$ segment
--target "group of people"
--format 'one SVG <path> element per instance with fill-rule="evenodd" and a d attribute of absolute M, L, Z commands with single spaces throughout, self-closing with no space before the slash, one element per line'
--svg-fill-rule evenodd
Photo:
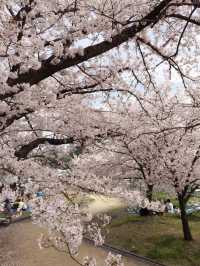
<path fill-rule="evenodd" d="M 30 201 L 34 195 L 21 193 L 20 196 L 17 197 L 15 201 L 11 200 L 10 198 L 6 198 L 1 206 L 0 211 L 2 211 L 9 217 L 15 216 L 19 216 L 25 211 L 31 212 L 31 208 Z M 42 197 L 44 196 L 44 192 L 39 190 L 38 190 L 35 195 L 37 197 Z"/>
<path fill-rule="evenodd" d="M 9 216 L 12 217 L 13 215 L 18 216 L 19 216 L 23 213 L 21 212 L 28 210 L 28 207 L 23 200 L 22 197 L 18 197 L 14 202 L 11 202 L 11 200 L 7 198 L 5 199 L 3 207 L 3 211 Z"/>
<path fill-rule="evenodd" d="M 167 200 L 163 202 L 159 202 L 159 204 L 151 204 L 148 206 L 142 206 L 144 207 L 140 208 L 139 213 L 141 216 L 158 215 L 163 215 L 164 213 L 168 213 L 173 214 L 178 212 L 176 211 L 175 210 L 173 204 L 170 200 L 171 199 L 167 199 Z M 154 206 L 155 205 L 157 206 Z"/>

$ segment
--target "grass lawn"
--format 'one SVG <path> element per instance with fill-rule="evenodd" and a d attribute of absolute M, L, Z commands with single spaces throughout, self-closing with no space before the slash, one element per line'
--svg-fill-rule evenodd
<path fill-rule="evenodd" d="M 6 218 L 5 214 L 1 212 L 0 213 L 0 218 Z"/>
<path fill-rule="evenodd" d="M 153 259 L 158 262 L 161 262 L 168 266 L 200 266 L 200 212 L 190 216 L 190 225 L 194 240 L 195 241 L 187 242 L 183 240 L 181 221 L 179 217 L 167 215 L 161 216 L 142 217 L 138 216 L 123 214 L 121 216 L 114 214 L 114 218 L 108 228 L 108 232 L 106 242 L 116 247 L 125 249 Z"/>
<path fill-rule="evenodd" d="M 21 218 L 30 217 L 31 216 L 30 212 L 26 211 L 24 211 L 23 210 L 22 214 L 23 215 L 17 216 Z M 6 218 L 6 217 L 5 213 L 1 212 L 0 213 L 0 218 Z M 17 218 L 12 218 L 15 219 Z"/>

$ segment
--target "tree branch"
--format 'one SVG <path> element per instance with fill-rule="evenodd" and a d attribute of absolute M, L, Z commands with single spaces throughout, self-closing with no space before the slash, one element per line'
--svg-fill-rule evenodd
<path fill-rule="evenodd" d="M 118 34 L 112 37 L 111 41 L 104 41 L 97 44 L 86 47 L 83 51 L 84 54 L 76 53 L 73 58 L 69 56 L 63 56 L 58 64 L 54 64 L 49 63 L 43 64 L 40 68 L 36 70 L 31 68 L 26 72 L 19 74 L 17 78 L 13 78 L 9 77 L 6 83 L 10 86 L 12 86 L 23 83 L 28 83 L 32 85 L 36 84 L 45 79 L 51 76 L 55 73 L 59 71 L 81 63 L 85 61 L 98 56 L 118 46 L 127 41 L 131 38 L 135 37 L 137 33 L 141 32 L 141 31 L 155 22 L 162 12 L 164 10 L 166 10 L 166 8 L 172 0 L 164 0 L 158 5 L 138 23 L 132 26 L 128 27 L 124 29 Z"/>
<path fill-rule="evenodd" d="M 19 159 L 23 159 L 27 158 L 27 156 L 33 149 L 37 148 L 40 144 L 44 144 L 47 143 L 51 145 L 56 145 L 71 144 L 75 141 L 73 137 L 65 138 L 61 139 L 57 139 L 49 138 L 41 137 L 43 138 L 38 138 L 29 143 L 25 145 L 21 146 L 21 148 L 15 152 L 15 156 L 19 158 Z"/>

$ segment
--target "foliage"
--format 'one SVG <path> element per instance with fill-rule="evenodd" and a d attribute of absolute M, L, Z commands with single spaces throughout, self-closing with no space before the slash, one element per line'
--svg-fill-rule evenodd
<path fill-rule="evenodd" d="M 121 175 L 144 180 L 147 186 L 157 183 L 169 182 L 181 200 L 185 203 L 199 183 L 198 169 L 199 151 L 199 104 L 198 77 L 199 55 L 199 2 L 176 0 L 109 1 L 95 0 L 44 0 L 1 0 L 0 5 L 0 68 L 1 79 L 0 106 L 0 169 L 3 175 L 7 174 L 19 176 L 21 183 L 25 185 L 25 193 L 32 193 L 33 218 L 50 229 L 52 242 L 60 249 L 67 248 L 72 256 L 77 251 L 88 224 L 83 222 L 82 215 L 78 205 L 69 194 L 77 192 L 77 197 L 84 197 L 88 192 L 117 195 L 136 205 L 141 204 L 143 197 L 141 193 L 129 190 L 128 186 L 120 179 Z M 39 190 L 45 191 L 45 198 L 34 198 L 35 193 Z M 72 159 L 68 157 L 75 149 L 81 151 Z M 178 88 L 183 92 L 178 94 Z M 99 161 L 103 162 L 98 168 Z"/>

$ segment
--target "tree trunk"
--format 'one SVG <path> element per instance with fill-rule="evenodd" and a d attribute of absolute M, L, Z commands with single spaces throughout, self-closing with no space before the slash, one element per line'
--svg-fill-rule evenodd
<path fill-rule="evenodd" d="M 180 196 L 178 197 L 179 203 L 179 205 L 181 213 L 182 229 L 183 227 L 184 240 L 190 241 L 192 240 L 192 236 L 189 225 L 185 207 L 186 207 L 186 203 L 183 198 L 184 197 Z"/>
<path fill-rule="evenodd" d="M 151 202 L 152 201 L 153 193 L 153 185 L 151 184 L 147 184 L 147 188 L 146 195 L 149 201 Z"/>

